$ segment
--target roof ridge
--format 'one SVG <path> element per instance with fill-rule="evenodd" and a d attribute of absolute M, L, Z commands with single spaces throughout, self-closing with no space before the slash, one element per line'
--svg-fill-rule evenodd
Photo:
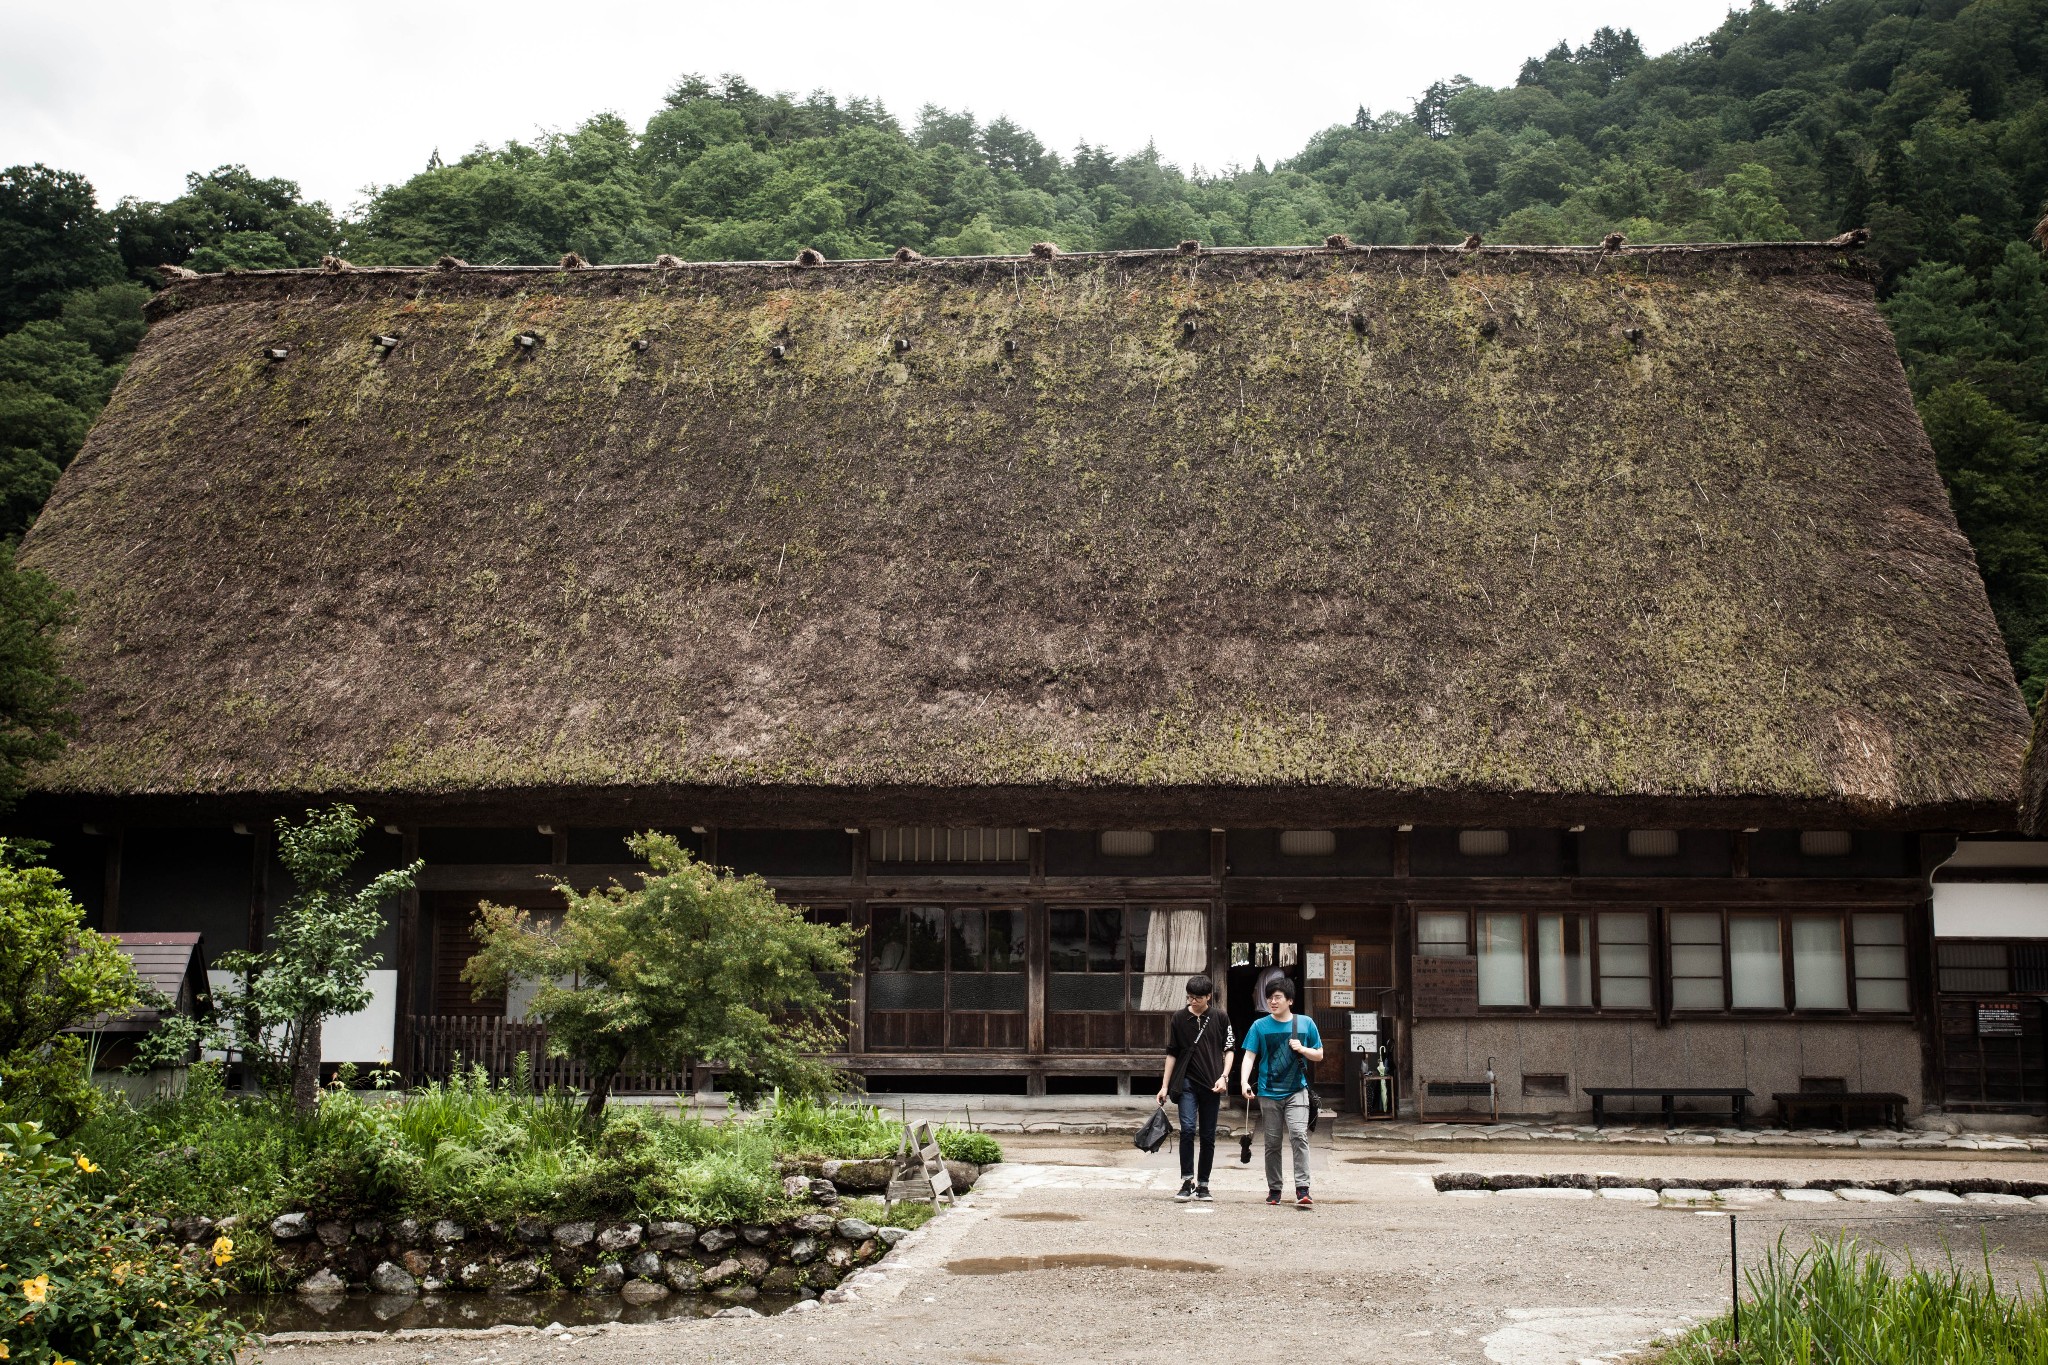
<path fill-rule="evenodd" d="M 641 273 L 710 269 L 811 271 L 874 267 L 909 269 L 981 264 L 1041 264 L 1121 260 L 1186 259 L 1210 256 L 1235 258 L 1369 257 L 1380 255 L 1490 259 L 1518 256 L 1559 259 L 1733 256 L 1766 252 L 1842 253 L 1859 249 L 1862 241 L 1845 241 L 1846 235 L 1828 240 L 1626 244 L 1622 245 L 1486 244 L 1472 248 L 1456 244 L 1314 244 L 1287 246 L 1203 246 L 1190 253 L 1177 246 L 1123 250 L 1061 252 L 1052 258 L 1030 252 L 987 255 L 831 258 L 780 260 L 664 261 L 603 264 L 585 263 L 572 269 L 579 275 Z M 361 276 L 565 274 L 572 270 L 560 264 L 462 264 L 317 266 L 217 271 L 179 276 L 168 287 L 233 279 L 348 275 Z"/>

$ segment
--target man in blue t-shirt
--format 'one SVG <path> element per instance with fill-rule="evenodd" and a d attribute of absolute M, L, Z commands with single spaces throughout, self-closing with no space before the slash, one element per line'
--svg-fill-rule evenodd
<path fill-rule="evenodd" d="M 1314 1020 L 1293 1014 L 1294 983 L 1283 978 L 1269 982 L 1265 1003 L 1270 1013 L 1248 1029 L 1242 1044 L 1242 1081 L 1244 1090 L 1253 1091 L 1253 1068 L 1256 1063 L 1258 1077 L 1255 1094 L 1259 1095 L 1269 1206 L 1282 1203 L 1282 1169 L 1281 1146 L 1283 1125 L 1291 1151 L 1297 1208 L 1312 1209 L 1308 1156 L 1309 1088 L 1307 1063 L 1320 1061 L 1325 1053 Z"/>

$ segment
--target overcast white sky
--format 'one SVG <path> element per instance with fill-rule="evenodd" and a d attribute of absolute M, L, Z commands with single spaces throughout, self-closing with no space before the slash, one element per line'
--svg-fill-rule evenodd
<path fill-rule="evenodd" d="M 231 162 L 298 180 L 309 195 L 346 210 L 367 186 L 412 175 L 437 147 L 445 155 L 574 123 L 608 108 L 641 125 L 682 72 L 739 72 L 758 88 L 877 95 L 906 123 L 923 102 L 1014 118 L 1064 154 L 1081 137 L 1125 153 L 1153 138 L 1169 161 L 1212 168 L 1293 154 L 1313 131 L 1351 117 L 1357 106 L 1404 107 L 1432 80 L 1460 73 L 1491 85 L 1511 82 L 1522 61 L 1565 39 L 1578 46 L 1601 24 L 1633 27 L 1654 54 L 1710 31 L 1730 0 L 1462 0 L 1435 4 L 1373 0 L 1326 6 L 1167 0 L 1069 5 L 828 4 L 797 0 L 747 4 L 408 0 L 382 7 L 313 5 L 305 0 L 149 0 L 0 0 L 0 165 L 38 161 L 87 174 L 106 205 L 123 196 L 173 198 L 186 172 Z"/>

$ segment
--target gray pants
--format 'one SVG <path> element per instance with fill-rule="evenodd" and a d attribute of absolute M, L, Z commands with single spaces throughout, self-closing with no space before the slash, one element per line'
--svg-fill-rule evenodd
<path fill-rule="evenodd" d="M 1282 1189 L 1282 1161 L 1281 1144 L 1283 1123 L 1291 1152 L 1295 1187 L 1306 1190 L 1310 1185 L 1308 1128 L 1309 1102 L 1307 1091 L 1299 1091 L 1283 1101 L 1260 1097 L 1260 1112 L 1267 1184 L 1270 1189 Z"/>

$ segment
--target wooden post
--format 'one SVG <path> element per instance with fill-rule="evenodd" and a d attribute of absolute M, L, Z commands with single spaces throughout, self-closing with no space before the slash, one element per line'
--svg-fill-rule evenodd
<path fill-rule="evenodd" d="M 568 840 L 567 826 L 563 824 L 551 825 L 551 864 L 557 877 L 565 877 L 569 863 Z"/>
<path fill-rule="evenodd" d="M 112 826 L 107 829 L 104 856 L 104 885 L 101 932 L 110 933 L 117 932 L 120 927 L 120 897 L 124 834 L 122 827 Z"/>
<path fill-rule="evenodd" d="M 1228 870 L 1226 832 L 1212 829 L 1210 856 L 1213 891 L 1208 918 L 1208 973 L 1222 998 L 1227 999 L 1227 987 L 1230 958 L 1228 920 L 1225 886 Z"/>
<path fill-rule="evenodd" d="M 416 888 L 400 891 L 396 973 L 396 1001 L 392 1063 L 408 1085 L 418 1080 L 414 1048 L 414 1018 L 417 1008 L 415 997 L 419 938 L 420 892 Z M 419 839 L 418 826 L 409 824 L 402 827 L 402 863 L 409 867 L 418 857 Z"/>
<path fill-rule="evenodd" d="M 252 856 L 246 944 L 247 951 L 254 953 L 262 951 L 267 931 L 267 900 L 269 857 L 269 830 L 266 825 L 251 825 Z"/>
<path fill-rule="evenodd" d="M 854 896 L 849 908 L 849 924 L 861 934 L 855 949 L 849 989 L 847 1050 L 849 1054 L 859 1054 L 865 1051 L 865 1015 L 867 1007 L 867 980 L 870 916 L 865 893 L 869 872 L 869 845 L 864 826 L 854 837 L 852 873 Z"/>

